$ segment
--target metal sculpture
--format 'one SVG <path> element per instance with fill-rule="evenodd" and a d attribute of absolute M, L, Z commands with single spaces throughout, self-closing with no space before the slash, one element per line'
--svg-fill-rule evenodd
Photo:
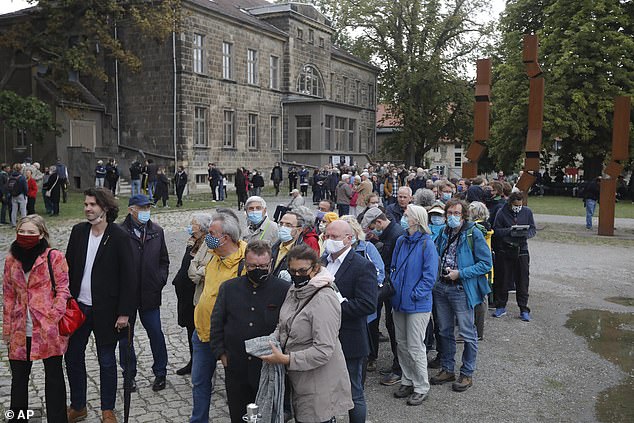
<path fill-rule="evenodd" d="M 516 187 L 521 191 L 527 193 L 536 180 L 535 172 L 539 172 L 540 166 L 540 154 L 542 138 L 544 99 L 544 87 L 545 83 L 542 71 L 538 62 L 538 37 L 535 35 L 524 35 L 523 42 L 523 60 L 529 81 L 528 129 L 526 138 L 524 171 L 517 182 Z M 524 195 L 525 202 L 528 196 Z"/>
<path fill-rule="evenodd" d="M 615 207 L 616 199 L 616 183 L 618 176 L 622 173 L 623 169 L 622 161 L 627 161 L 629 157 L 629 142 L 630 120 L 631 101 L 630 97 L 622 96 L 615 98 L 614 105 L 614 113 L 611 162 L 605 167 L 604 174 L 608 175 L 602 179 L 600 186 L 600 197 L 599 220 L 598 235 L 613 236 L 614 232 Z"/>
<path fill-rule="evenodd" d="M 474 119 L 474 138 L 466 153 L 468 161 L 463 163 L 462 168 L 462 177 L 467 178 L 475 178 L 478 173 L 478 163 L 486 149 L 485 143 L 489 137 L 489 118 L 490 96 L 491 74 L 491 59 L 479 59 L 477 62 L 477 70 L 475 92 Z"/>

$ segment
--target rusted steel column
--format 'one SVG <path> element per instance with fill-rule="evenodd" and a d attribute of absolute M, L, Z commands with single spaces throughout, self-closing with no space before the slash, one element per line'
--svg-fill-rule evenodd
<path fill-rule="evenodd" d="M 540 154 L 542 138 L 544 99 L 544 89 L 545 83 L 542 72 L 538 62 L 538 37 L 535 35 L 524 35 L 523 44 L 523 60 L 527 75 L 530 79 L 529 84 L 528 127 L 525 149 L 526 156 L 522 175 L 517 182 L 516 187 L 526 194 L 536 179 L 535 173 L 539 171 L 540 167 Z M 528 196 L 524 195 L 525 201 L 527 201 Z"/>
<path fill-rule="evenodd" d="M 615 97 L 614 106 L 614 113 L 611 162 L 606 167 L 604 171 L 605 177 L 601 180 L 600 191 L 599 224 L 598 229 L 598 235 L 613 236 L 614 234 L 615 204 L 616 200 L 616 180 L 623 170 L 621 162 L 629 159 L 629 142 L 630 120 L 631 101 L 630 97 L 625 96 Z"/>
<path fill-rule="evenodd" d="M 491 59 L 479 59 L 477 62 L 477 70 L 475 92 L 474 119 L 474 138 L 465 155 L 469 161 L 463 163 L 462 170 L 462 177 L 467 178 L 475 178 L 478 173 L 478 162 L 486 149 L 485 143 L 489 136 L 489 119 L 490 97 L 491 71 Z"/>

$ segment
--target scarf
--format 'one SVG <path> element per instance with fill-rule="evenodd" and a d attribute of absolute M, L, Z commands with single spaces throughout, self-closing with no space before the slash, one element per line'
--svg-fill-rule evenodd
<path fill-rule="evenodd" d="M 49 245 L 46 239 L 42 238 L 38 244 L 34 247 L 30 249 L 25 249 L 21 247 L 14 241 L 11 246 L 10 252 L 17 260 L 21 262 L 22 266 L 24 272 L 30 272 L 34 263 L 39 256 L 49 247 Z"/>

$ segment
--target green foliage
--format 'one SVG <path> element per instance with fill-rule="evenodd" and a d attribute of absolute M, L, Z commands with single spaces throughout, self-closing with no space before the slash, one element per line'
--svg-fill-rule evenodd
<path fill-rule="evenodd" d="M 31 96 L 24 98 L 11 91 L 0 91 L 0 120 L 9 128 L 25 130 L 40 142 L 45 134 L 52 132 L 57 134 L 59 131 L 53 119 L 53 116 L 47 104 L 36 98 Z"/>
<path fill-rule="evenodd" d="M 510 0 L 500 22 L 502 37 L 498 52 L 498 59 L 494 65 L 492 138 L 490 144 L 497 161 L 505 168 L 517 168 L 521 158 L 526 135 L 528 83 L 521 57 L 523 33 L 537 33 L 540 39 L 540 60 L 546 81 L 543 136 L 545 149 L 550 150 L 555 139 L 561 139 L 562 148 L 557 151 L 560 166 L 573 165 L 578 154 L 583 155 L 586 178 L 597 175 L 611 147 L 613 100 L 616 95 L 634 95 L 634 2 L 613 0 Z"/>
<path fill-rule="evenodd" d="M 106 81 L 107 79 L 105 59 L 116 59 L 134 71 L 138 71 L 142 64 L 135 52 L 123 45 L 115 36 L 115 25 L 126 27 L 139 32 L 141 36 L 155 39 L 159 41 L 163 40 L 176 28 L 180 27 L 180 0 L 161 0 L 157 1 L 127 0 L 27 0 L 38 7 L 31 10 L 29 19 L 18 22 L 0 34 L 0 46 L 23 52 L 39 64 L 48 65 L 52 72 L 48 77 L 61 84 L 67 79 L 69 71 L 79 71 L 83 74 Z"/>

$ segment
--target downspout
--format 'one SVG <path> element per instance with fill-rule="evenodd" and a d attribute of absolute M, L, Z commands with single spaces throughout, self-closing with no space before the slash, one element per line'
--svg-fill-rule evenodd
<path fill-rule="evenodd" d="M 172 50 L 173 60 L 173 135 L 174 157 L 174 174 L 176 174 L 178 166 L 177 149 L 177 88 L 177 66 L 176 59 L 175 36 L 175 30 L 172 33 L 172 44 L 173 52 Z"/>
<path fill-rule="evenodd" d="M 280 164 L 283 163 L 284 157 L 284 143 L 283 145 L 284 137 L 283 133 L 284 119 L 284 103 L 282 99 L 280 102 L 281 112 L 280 133 Z"/>
<path fill-rule="evenodd" d="M 116 111 L 117 133 L 117 147 L 121 146 L 120 145 L 120 114 L 119 91 L 119 82 L 118 63 L 118 59 L 115 59 L 115 82 L 116 104 Z M 118 38 L 117 28 L 117 24 L 115 20 L 114 27 L 114 37 L 116 41 Z"/>

